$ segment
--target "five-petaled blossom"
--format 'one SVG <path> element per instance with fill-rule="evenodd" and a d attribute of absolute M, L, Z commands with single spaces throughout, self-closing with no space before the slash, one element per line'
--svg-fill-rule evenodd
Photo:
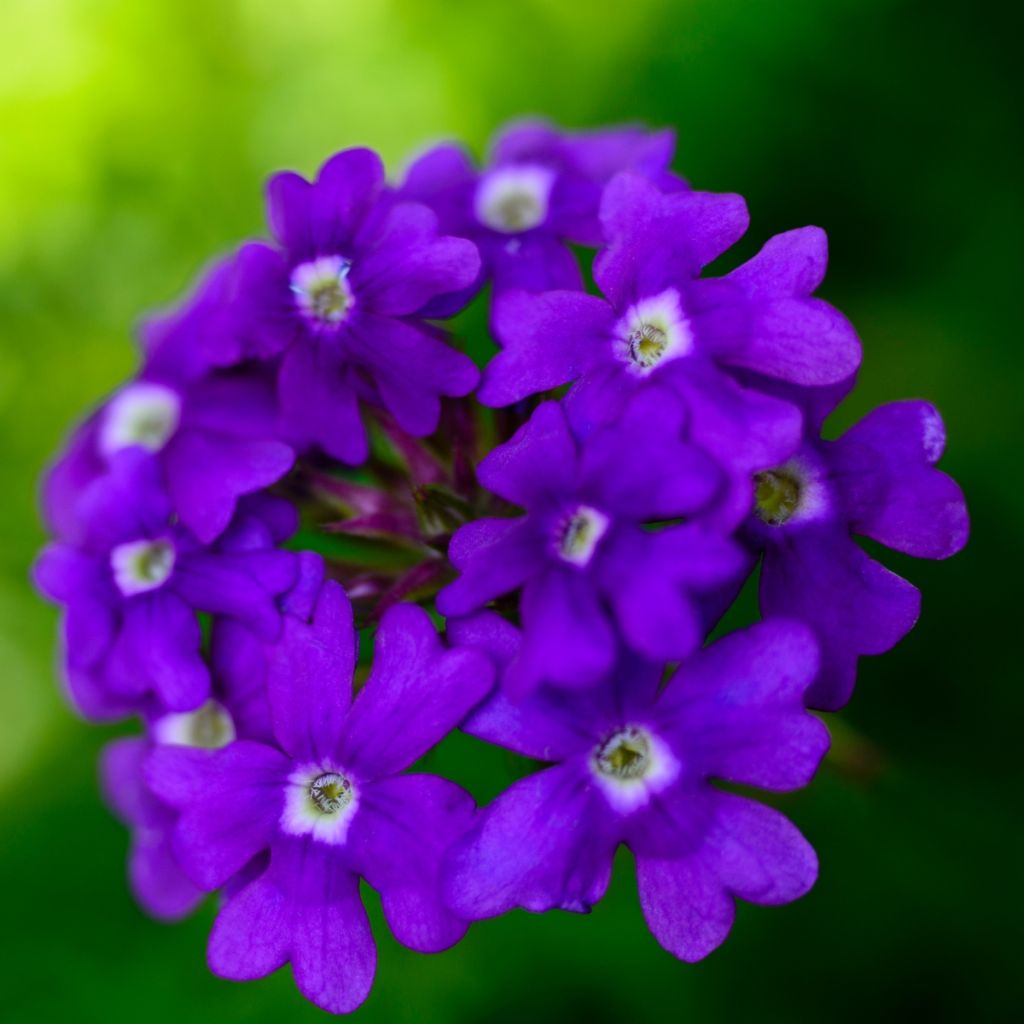
<path fill-rule="evenodd" d="M 196 885 L 209 891 L 225 885 L 256 858 L 270 857 L 260 872 L 226 899 L 210 937 L 209 960 L 214 972 L 237 981 L 260 977 L 290 961 L 299 989 L 312 1001 L 333 1012 L 351 1012 L 367 997 L 375 970 L 375 948 L 359 893 L 360 876 L 381 892 L 385 917 L 399 942 L 426 953 L 445 949 L 460 939 L 467 923 L 442 905 L 438 880 L 443 853 L 473 822 L 473 798 L 454 783 L 429 774 L 399 774 L 449 732 L 490 689 L 494 672 L 485 656 L 470 650 L 445 650 L 426 612 L 412 606 L 396 606 L 383 618 L 377 634 L 373 670 L 355 699 L 351 696 L 357 649 L 350 605 L 339 585 L 325 583 L 310 623 L 288 617 L 270 662 L 267 685 L 275 743 L 239 740 L 213 752 L 164 745 L 153 750 L 146 767 L 146 779 L 158 797 L 179 811 L 173 846 L 183 869 Z"/>
<path fill-rule="evenodd" d="M 719 640 L 683 664 L 662 687 L 662 666 L 624 655 L 603 683 L 579 695 L 549 690 L 516 704 L 501 692 L 483 704 L 465 725 L 466 732 L 531 758 L 555 764 L 515 783 L 486 810 L 474 829 L 454 847 L 447 861 L 445 893 L 451 907 L 471 919 L 493 916 L 512 909 L 586 911 L 605 894 L 616 846 L 624 842 L 636 856 L 640 901 L 650 929 L 666 949 L 685 960 L 699 960 L 723 942 L 733 922 L 733 895 L 756 903 L 779 904 L 798 898 L 813 885 L 818 860 L 804 838 L 778 811 L 713 786 L 711 778 L 783 792 L 807 784 L 828 748 L 828 730 L 804 708 L 802 697 L 818 666 L 812 632 L 800 624 L 773 619 Z M 459 641 L 488 651 L 500 666 L 512 657 L 520 639 L 507 621 L 485 613 L 453 625 L 451 632 Z"/>

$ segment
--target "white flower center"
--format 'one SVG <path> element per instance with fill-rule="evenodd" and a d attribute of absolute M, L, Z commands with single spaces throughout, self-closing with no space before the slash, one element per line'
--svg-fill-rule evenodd
<path fill-rule="evenodd" d="M 569 514 L 560 522 L 556 536 L 556 548 L 558 556 L 565 561 L 578 566 L 586 566 L 593 556 L 598 544 L 610 526 L 610 520 L 605 514 L 590 506 L 581 505 Z"/>
<path fill-rule="evenodd" d="M 308 319 L 322 325 L 334 326 L 346 319 L 354 303 L 354 297 L 348 279 L 352 263 L 340 256 L 322 256 L 296 266 L 291 275 L 290 284 L 299 311 Z"/>
<path fill-rule="evenodd" d="M 154 590 L 163 585 L 171 575 L 175 562 L 175 550 L 172 542 L 167 539 L 133 541 L 115 546 L 110 553 L 110 562 L 116 584 L 123 595 L 128 597 Z"/>
<path fill-rule="evenodd" d="M 661 364 L 686 355 L 693 350 L 694 341 L 691 324 L 682 310 L 678 293 L 673 289 L 668 289 L 660 294 L 643 299 L 631 306 L 614 330 L 616 351 L 632 373 L 643 376 L 650 373 Z"/>
<path fill-rule="evenodd" d="M 352 818 L 358 807 L 358 792 L 351 779 L 335 766 L 306 764 L 297 768 L 289 777 L 285 793 L 285 804 L 280 823 L 286 833 L 297 836 L 310 835 L 316 840 L 333 845 L 344 844 Z"/>
<path fill-rule="evenodd" d="M 139 446 L 153 452 L 161 450 L 176 430 L 180 419 L 180 399 L 176 392 L 162 385 L 149 382 L 140 382 L 127 386 L 109 402 L 103 415 L 99 436 L 99 446 L 102 453 L 108 456 L 128 447 Z"/>
<path fill-rule="evenodd" d="M 627 814 L 647 804 L 652 796 L 672 783 L 679 776 L 680 764 L 667 745 L 649 730 L 637 725 L 629 725 L 613 733 L 595 748 L 590 759 L 592 774 L 612 807 L 620 813 Z"/>
<path fill-rule="evenodd" d="M 211 699 L 194 711 L 182 713 L 171 713 L 163 716 L 154 723 L 153 734 L 158 744 L 187 746 L 209 749 L 220 748 L 232 742 L 236 737 L 234 723 L 228 710 L 217 701 Z"/>
<path fill-rule="evenodd" d="M 827 512 L 829 504 L 827 491 L 820 471 L 808 461 L 797 457 L 776 468 L 756 473 L 754 477 L 755 499 L 755 513 L 761 521 L 772 527 L 817 519 Z"/>
<path fill-rule="evenodd" d="M 477 219 L 486 226 L 496 231 L 510 234 L 524 232 L 541 225 L 547 218 L 551 191 L 554 181 L 554 172 L 547 168 L 534 165 L 515 165 L 495 169 L 482 178 L 476 190 L 474 206 Z"/>

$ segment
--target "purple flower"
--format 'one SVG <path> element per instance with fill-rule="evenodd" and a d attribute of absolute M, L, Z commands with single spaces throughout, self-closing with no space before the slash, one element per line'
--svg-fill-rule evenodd
<path fill-rule="evenodd" d="M 209 962 L 215 974 L 239 981 L 260 977 L 291 961 L 296 983 L 306 997 L 330 1012 L 351 1012 L 368 996 L 375 968 L 375 948 L 358 890 L 360 875 L 381 892 L 385 917 L 398 940 L 417 951 L 438 951 L 458 941 L 467 925 L 442 905 L 439 888 L 440 861 L 447 847 L 470 827 L 475 809 L 471 797 L 454 784 L 432 775 L 397 775 L 452 729 L 492 686 L 493 671 L 488 659 L 476 651 L 444 649 L 425 611 L 408 605 L 396 606 L 383 617 L 377 636 L 374 668 L 356 700 L 350 699 L 357 645 L 349 602 L 338 584 L 326 583 L 310 624 L 288 617 L 270 664 L 267 682 L 275 744 L 239 741 L 212 753 L 159 747 L 148 760 L 147 780 L 159 797 L 182 812 L 175 833 L 175 854 L 188 875 L 205 890 L 219 888 L 256 857 L 269 853 L 269 867 L 225 902 L 210 937 Z"/>
<path fill-rule="evenodd" d="M 778 620 L 762 623 L 714 642 L 685 662 L 663 688 L 661 666 L 625 656 L 603 684 L 578 695 L 547 689 L 516 705 L 500 693 L 486 702 L 463 727 L 473 735 L 554 765 L 517 782 L 482 813 L 474 829 L 452 849 L 445 867 L 445 898 L 457 913 L 476 920 L 513 909 L 586 911 L 605 894 L 616 846 L 625 842 L 636 858 L 641 907 L 651 930 L 663 947 L 688 962 L 704 957 L 724 940 L 734 920 L 734 895 L 754 903 L 781 904 L 802 896 L 816 880 L 815 853 L 792 824 L 777 811 L 712 786 L 710 779 L 780 791 L 801 787 L 811 779 L 828 746 L 828 730 L 803 708 L 802 695 L 817 669 L 816 647 L 810 631 L 800 624 Z M 507 623 L 487 613 L 449 627 L 456 641 L 489 650 L 500 664 L 515 656 L 515 630 Z"/>
<path fill-rule="evenodd" d="M 712 460 L 683 440 L 684 410 L 672 394 L 651 389 L 628 406 L 617 425 L 593 433 L 582 445 L 574 439 L 561 404 L 543 402 L 509 442 L 495 449 L 477 468 L 481 485 L 527 512 L 516 518 L 486 518 L 467 523 L 452 538 L 448 556 L 462 576 L 438 594 L 437 609 L 449 617 L 467 614 L 503 595 L 522 588 L 520 608 L 525 637 L 522 650 L 507 676 L 512 693 L 526 693 L 544 680 L 567 686 L 588 686 L 608 674 L 615 656 L 617 627 L 634 649 L 653 658 L 675 659 L 699 645 L 706 627 L 697 602 L 700 594 L 737 578 L 745 563 L 736 546 L 695 522 L 647 530 L 646 525 L 699 512 L 714 496 L 721 479 Z"/>
<path fill-rule="evenodd" d="M 128 865 L 129 882 L 135 898 L 148 914 L 162 920 L 176 920 L 190 914 L 205 894 L 185 876 L 174 857 L 171 847 L 171 836 L 179 813 L 152 793 L 143 779 L 143 764 L 156 743 L 215 749 L 233 740 L 235 732 L 231 716 L 223 706 L 212 700 L 193 712 L 167 714 L 156 719 L 150 726 L 146 737 L 123 737 L 110 742 L 101 753 L 100 774 L 104 795 L 112 810 L 132 831 Z"/>
<path fill-rule="evenodd" d="M 478 172 L 462 147 L 448 143 L 431 149 L 411 164 L 398 195 L 427 203 L 437 214 L 444 230 L 476 241 L 482 257 L 482 278 L 492 278 L 497 292 L 516 287 L 536 292 L 554 288 L 578 289 L 583 286 L 579 268 L 568 242 L 596 246 L 602 239 L 597 215 L 602 187 L 618 171 L 631 170 L 650 176 L 670 189 L 686 185 L 666 172 L 676 143 L 672 131 L 649 132 L 634 125 L 579 133 L 562 132 L 547 123 L 534 121 L 510 125 L 493 143 L 486 168 Z"/>
<path fill-rule="evenodd" d="M 464 396 L 477 384 L 478 371 L 467 357 L 451 348 L 422 319 L 423 308 L 435 297 L 465 288 L 477 275 L 480 260 L 472 242 L 439 234 L 436 216 L 422 204 L 398 201 L 385 188 L 383 165 L 373 151 L 352 148 L 329 159 L 312 184 L 291 171 L 273 176 L 268 186 L 270 224 L 279 244 L 247 243 L 237 254 L 231 293 L 240 310 L 236 331 L 226 333 L 224 356 L 281 357 L 278 388 L 286 432 L 299 443 L 317 445 L 344 462 L 359 463 L 367 457 L 367 440 L 359 412 L 360 399 L 385 406 L 407 432 L 422 437 L 437 428 L 441 396 Z"/>
<path fill-rule="evenodd" d="M 118 453 L 133 448 L 152 453 L 159 464 L 174 508 L 184 525 L 202 542 L 210 542 L 220 535 L 232 519 L 239 498 L 273 484 L 286 474 L 294 462 L 294 449 L 276 438 L 276 411 L 272 380 L 257 372 L 217 373 L 188 384 L 150 372 L 117 391 L 102 409 L 77 430 L 66 451 L 50 471 L 44 484 L 44 509 L 49 525 L 64 539 L 74 539 L 80 527 L 77 515 L 78 500 L 88 485 L 102 475 Z"/>
<path fill-rule="evenodd" d="M 86 716 L 115 717 L 142 708 L 153 696 L 167 710 L 188 711 L 198 707 L 209 695 L 209 675 L 200 653 L 201 633 L 196 611 L 242 619 L 269 636 L 280 627 L 275 598 L 291 586 L 295 575 L 295 555 L 274 549 L 269 527 L 257 515 L 242 515 L 213 547 L 204 545 L 172 516 L 172 506 L 161 485 L 159 467 L 150 454 L 133 446 L 112 458 L 108 472 L 85 488 L 77 505 L 78 536 L 74 543 L 59 540 L 44 549 L 35 567 L 36 584 L 49 597 L 65 606 L 64 629 L 67 681 L 73 698 Z"/>
<path fill-rule="evenodd" d="M 905 400 L 876 409 L 834 442 L 810 438 L 790 460 L 756 475 L 756 512 L 748 531 L 752 544 L 764 553 L 759 587 L 762 613 L 800 619 L 814 628 L 822 650 L 821 672 L 806 696 L 810 706 L 833 711 L 847 703 L 854 686 L 858 656 L 880 654 L 891 648 L 915 625 L 921 598 L 916 588 L 869 557 L 852 537 L 865 536 L 896 550 L 919 557 L 941 559 L 958 552 L 967 541 L 968 521 L 964 498 L 955 481 L 934 467 L 945 445 L 945 431 L 939 414 L 929 403 Z M 824 411 L 808 409 L 809 427 L 818 429 Z"/>
<path fill-rule="evenodd" d="M 775 237 L 753 259 L 723 278 L 699 278 L 700 270 L 742 236 L 749 220 L 740 196 L 689 192 L 664 195 L 642 177 L 623 173 L 607 186 L 600 213 L 609 244 L 595 259 L 594 276 L 606 299 L 575 292 L 555 291 L 537 297 L 514 291 L 495 300 L 494 327 L 503 349 L 486 368 L 478 399 L 486 405 L 502 406 L 567 383 L 575 385 L 565 401 L 575 428 L 581 432 L 617 419 L 630 394 L 653 383 L 672 388 L 686 400 L 691 412 L 690 438 L 713 454 L 729 473 L 731 485 L 720 509 L 723 523 L 735 523 L 749 508 L 749 480 L 752 472 L 788 457 L 799 443 L 800 417 L 788 403 L 740 386 L 727 370 L 747 369 L 802 385 L 827 385 L 848 377 L 860 362 L 860 345 L 850 324 L 826 302 L 809 297 L 823 277 L 826 264 L 825 235 L 817 228 L 805 228 Z"/>

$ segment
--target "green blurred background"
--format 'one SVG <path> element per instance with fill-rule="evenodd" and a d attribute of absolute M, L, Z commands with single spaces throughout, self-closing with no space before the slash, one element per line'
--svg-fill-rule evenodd
<path fill-rule="evenodd" d="M 261 180 L 275 168 L 312 172 L 326 155 L 351 143 L 377 146 L 394 169 L 424 142 L 459 135 L 478 148 L 503 118 L 534 111 L 575 127 L 636 118 L 679 130 L 678 168 L 700 188 L 744 193 L 753 211 L 748 255 L 772 232 L 813 222 L 829 230 L 833 256 L 824 294 L 852 316 L 866 344 L 861 386 L 837 418 L 846 423 L 883 400 L 922 395 L 944 410 L 951 440 L 944 465 L 966 488 L 975 529 L 968 550 L 947 565 L 886 558 L 925 591 L 922 624 L 891 656 L 864 662 L 858 694 L 836 725 L 836 749 L 812 789 L 779 801 L 820 851 L 820 884 L 800 903 L 781 909 L 741 908 L 732 938 L 704 964 L 687 967 L 660 950 L 642 925 L 627 856 L 619 863 L 610 897 L 590 917 L 517 915 L 478 926 L 456 950 L 426 959 L 399 948 L 381 928 L 379 980 L 361 1018 L 370 1021 L 800 1021 L 1013 1019 L 1021 1010 L 1019 869 L 1024 861 L 1020 809 L 1020 532 L 1024 501 L 1017 436 L 1021 421 L 1021 25 L 1009 23 L 1010 9 L 919 0 L 681 0 L 469 2 L 465 0 L 2 0 L 0 12 L 0 876 L 4 886 L 0 1016 L 4 1021 L 301 1021 L 322 1016 L 297 996 L 286 973 L 242 987 L 212 979 L 203 965 L 210 906 L 182 926 L 155 925 L 134 909 L 122 879 L 126 836 L 99 803 L 94 754 L 110 731 L 86 728 L 61 703 L 52 666 L 56 615 L 29 591 L 26 572 L 42 537 L 34 502 L 38 472 L 72 421 L 133 367 L 132 327 L 142 312 L 175 299 L 206 260 L 262 228 Z M 434 757 L 488 796 L 509 780 L 510 766 L 491 756 L 476 779 L 458 742 Z"/>

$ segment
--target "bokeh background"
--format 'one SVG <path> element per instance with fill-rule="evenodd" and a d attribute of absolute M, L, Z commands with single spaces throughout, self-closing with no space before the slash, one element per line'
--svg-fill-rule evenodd
<path fill-rule="evenodd" d="M 924 0 L 494 0 L 2 0 L 0 15 L 0 876 L 3 892 L 0 1017 L 7 1021 L 305 1021 L 323 1016 L 298 998 L 287 974 L 240 987 L 207 974 L 203 946 L 213 907 L 178 927 L 150 923 L 132 904 L 122 878 L 127 837 L 99 802 L 94 754 L 112 731 L 86 728 L 63 706 L 52 669 L 56 614 L 31 593 L 26 574 L 42 536 L 34 501 L 39 470 L 73 420 L 133 368 L 133 326 L 142 312 L 175 299 L 206 260 L 262 229 L 261 181 L 282 166 L 310 173 L 327 154 L 352 143 L 377 146 L 395 171 L 416 147 L 455 135 L 479 149 L 503 118 L 534 111 L 572 127 L 635 119 L 678 129 L 678 167 L 697 187 L 744 193 L 753 213 L 747 256 L 771 233 L 811 222 L 828 228 L 833 253 L 825 295 L 852 316 L 866 344 L 861 386 L 836 419 L 846 424 L 880 401 L 921 395 L 943 409 L 951 438 L 944 465 L 965 486 L 974 532 L 968 550 L 946 565 L 885 558 L 925 591 L 921 625 L 891 656 L 865 662 L 855 700 L 835 722 L 836 748 L 813 787 L 780 802 L 818 848 L 823 865 L 817 889 L 790 908 L 742 908 L 731 940 L 701 966 L 682 965 L 660 950 L 641 923 L 628 856 L 621 859 L 610 896 L 591 916 L 517 914 L 476 927 L 457 949 L 429 959 L 404 951 L 381 929 L 378 983 L 360 1019 L 386 1022 L 694 1020 L 698 1021 L 1011 1020 L 1021 1009 L 1020 590 L 1024 481 L 1021 459 L 1022 81 L 1015 8 Z M 435 757 L 486 797 L 509 781 L 510 766 L 492 758 L 477 770 L 457 742 Z"/>

